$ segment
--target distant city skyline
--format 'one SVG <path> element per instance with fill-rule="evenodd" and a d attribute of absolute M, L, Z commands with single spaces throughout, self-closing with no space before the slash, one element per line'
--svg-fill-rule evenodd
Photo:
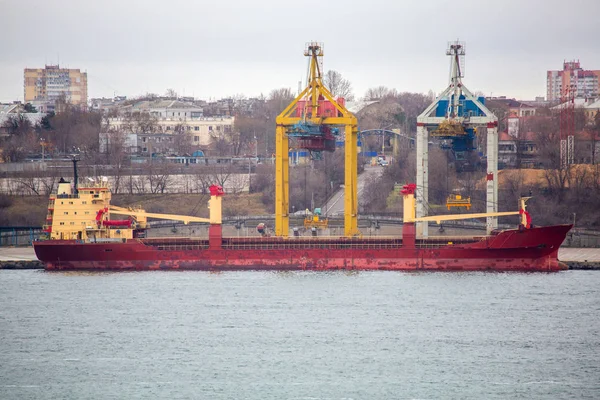
<path fill-rule="evenodd" d="M 63 68 L 78 68 L 88 73 L 88 97 L 136 96 L 151 93 L 162 95 L 170 87 L 180 94 L 206 100 L 238 95 L 254 97 L 285 86 L 296 92 L 299 81 L 306 78 L 306 60 L 302 53 L 306 42 L 315 40 L 325 43 L 324 70 L 335 69 L 352 83 L 354 95 L 361 98 L 369 88 L 382 85 L 402 91 L 439 93 L 447 86 L 449 61 L 445 54 L 447 42 L 458 39 L 467 43 L 465 86 L 488 95 L 529 99 L 546 95 L 546 71 L 560 69 L 564 60 L 578 60 L 589 69 L 600 69 L 600 46 L 592 33 L 600 10 L 600 2 L 593 0 L 575 0 L 572 5 L 583 12 L 576 18 L 563 18 L 558 12 L 565 5 L 561 0 L 527 1 L 507 0 L 500 4 L 464 0 L 452 2 L 443 0 L 409 4 L 377 0 L 367 3 L 348 0 L 342 10 L 335 4 L 310 0 L 299 5 L 269 0 L 251 2 L 232 1 L 225 4 L 203 1 L 193 3 L 175 0 L 168 5 L 150 0 L 141 5 L 135 2 L 110 0 L 100 3 L 83 3 L 70 0 L 19 2 L 15 0 L 0 0 L 0 22 L 7 32 L 18 32 L 18 40 L 6 41 L 0 59 L 0 102 L 23 101 L 23 69 L 59 63 Z M 22 25 L 23 15 L 29 19 L 25 30 Z M 457 22 L 449 21 L 454 12 Z"/>

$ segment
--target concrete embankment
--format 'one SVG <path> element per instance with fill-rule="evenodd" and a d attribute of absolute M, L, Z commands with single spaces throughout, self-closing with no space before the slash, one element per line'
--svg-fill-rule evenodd
<path fill-rule="evenodd" d="M 596 270 L 600 271 L 600 262 L 578 262 L 574 261 L 576 262 L 565 262 L 569 267 L 570 270 Z"/>
<path fill-rule="evenodd" d="M 0 269 L 14 270 L 37 269 L 43 269 L 44 267 L 41 262 L 37 260 L 30 261 L 26 261 L 20 260 L 22 261 L 0 261 Z"/>
<path fill-rule="evenodd" d="M 43 265 L 37 258 L 32 247 L 0 247 L 0 269 L 42 269 Z"/>

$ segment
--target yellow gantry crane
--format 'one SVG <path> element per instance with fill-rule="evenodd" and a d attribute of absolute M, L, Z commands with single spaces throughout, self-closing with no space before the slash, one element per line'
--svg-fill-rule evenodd
<path fill-rule="evenodd" d="M 345 200 L 344 218 L 345 236 L 350 237 L 359 234 L 357 220 L 358 207 L 357 188 L 357 158 L 358 130 L 356 117 L 336 101 L 330 91 L 322 83 L 322 73 L 319 63 L 319 58 L 323 56 L 323 48 L 322 43 L 312 42 L 307 44 L 304 55 L 310 58 L 308 85 L 285 109 L 276 119 L 276 151 L 275 214 L 275 235 L 285 237 L 289 236 L 289 142 L 288 131 L 297 124 L 302 122 L 320 126 L 324 125 L 332 127 L 344 127 L 345 143 L 345 186 L 344 190 Z M 324 101 L 331 103 L 337 111 L 334 115 L 326 115 L 322 106 Z M 300 101 L 305 106 L 300 116 L 297 111 Z"/>

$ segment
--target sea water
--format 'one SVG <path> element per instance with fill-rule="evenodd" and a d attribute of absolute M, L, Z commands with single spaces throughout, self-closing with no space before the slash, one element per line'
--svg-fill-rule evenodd
<path fill-rule="evenodd" d="M 0 399 L 471 399 L 563 399 L 600 398 L 600 272 L 574 271 L 523 274 L 511 273 L 285 272 L 226 272 L 51 273 L 40 271 L 0 271 Z"/>

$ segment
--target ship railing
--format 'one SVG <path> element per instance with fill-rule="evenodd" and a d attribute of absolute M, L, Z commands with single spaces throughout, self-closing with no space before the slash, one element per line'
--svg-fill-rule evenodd
<path fill-rule="evenodd" d="M 437 243 L 421 242 L 417 241 L 415 245 L 417 247 L 415 248 L 424 249 L 435 249 L 447 246 L 449 245 L 446 243 Z"/>
<path fill-rule="evenodd" d="M 466 244 L 472 243 L 482 240 L 479 238 L 456 238 L 448 237 L 441 240 L 429 239 L 421 239 L 417 240 L 415 244 L 417 248 L 426 249 L 434 249 L 448 246 Z"/>
<path fill-rule="evenodd" d="M 204 250 L 209 248 L 209 244 L 208 240 L 183 238 L 164 238 L 160 239 L 152 238 L 147 239 L 137 239 L 145 245 L 150 246 L 159 250 L 173 251 L 198 250 Z"/>
<path fill-rule="evenodd" d="M 209 246 L 207 245 L 199 245 L 183 244 L 179 245 L 174 244 L 170 245 L 159 245 L 155 246 L 158 250 L 171 251 L 176 251 L 197 250 L 204 250 L 209 248 Z"/>
<path fill-rule="evenodd" d="M 300 250 L 304 249 L 311 250 L 319 249 L 326 250 L 360 250 L 371 249 L 375 250 L 380 249 L 398 249 L 402 247 L 401 241 L 386 243 L 332 243 L 304 242 L 287 241 L 283 242 L 274 242 L 268 243 L 254 242 L 246 243 L 242 242 L 232 243 L 223 243 L 222 248 L 224 249 L 237 250 Z"/>

